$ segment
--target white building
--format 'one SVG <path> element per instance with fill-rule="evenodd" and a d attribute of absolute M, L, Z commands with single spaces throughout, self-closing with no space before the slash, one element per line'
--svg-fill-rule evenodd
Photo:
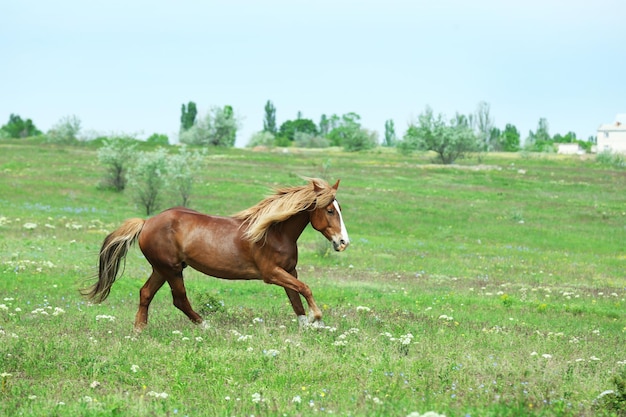
<path fill-rule="evenodd" d="M 599 127 L 597 131 L 597 153 L 607 151 L 626 154 L 626 114 L 618 114 L 615 122 L 610 124 L 604 124 Z"/>

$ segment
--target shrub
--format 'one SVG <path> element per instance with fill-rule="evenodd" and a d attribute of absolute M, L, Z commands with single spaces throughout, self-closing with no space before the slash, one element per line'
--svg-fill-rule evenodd
<path fill-rule="evenodd" d="M 179 201 L 178 204 L 186 207 L 189 205 L 191 192 L 196 175 L 200 167 L 200 164 L 204 155 L 204 151 L 190 151 L 187 147 L 182 146 L 177 154 L 168 155 L 167 160 L 167 181 L 170 185 L 170 188 L 178 194 Z"/>
<path fill-rule="evenodd" d="M 294 135 L 294 144 L 296 147 L 309 148 L 324 148 L 329 147 L 330 143 L 328 139 L 312 134 L 304 132 L 296 132 Z"/>
<path fill-rule="evenodd" d="M 435 118 L 432 110 L 428 106 L 425 111 L 418 118 L 418 123 L 410 125 L 405 135 L 403 140 L 398 146 L 398 150 L 403 153 L 410 153 L 415 150 L 423 150 L 434 151 L 438 156 L 439 162 L 443 164 L 450 164 L 463 157 L 468 153 L 478 150 L 478 141 L 467 120 L 464 116 L 458 115 L 448 123 L 444 120 L 444 116 L 440 114 Z"/>
<path fill-rule="evenodd" d="M 138 143 L 133 138 L 127 137 L 117 137 L 102 140 L 104 145 L 98 150 L 98 159 L 101 164 L 105 165 L 107 170 L 104 184 L 113 188 L 117 191 L 122 191 L 126 186 L 127 180 L 126 175 L 128 168 L 132 163 L 135 155 L 135 149 Z"/>
<path fill-rule="evenodd" d="M 149 137 L 145 141 L 149 144 L 155 145 L 164 146 L 169 144 L 169 139 L 167 135 L 154 133 Z"/>
<path fill-rule="evenodd" d="M 262 146 L 270 148 L 275 145 L 275 136 L 271 132 L 265 131 L 261 131 L 253 134 L 250 139 L 246 146 L 251 148 L 253 147 Z"/>
<path fill-rule="evenodd" d="M 60 119 L 47 133 L 47 141 L 52 143 L 67 144 L 75 143 L 78 139 L 78 135 L 81 129 L 81 121 L 77 116 L 73 115 L 71 116 L 66 116 Z"/>
<path fill-rule="evenodd" d="M 612 381 L 616 389 L 612 390 L 608 390 L 601 393 L 596 402 L 597 409 L 613 413 L 618 416 L 626 416 L 626 366 L 617 375 L 613 376 Z"/>
<path fill-rule="evenodd" d="M 376 147 L 378 143 L 378 134 L 373 131 L 369 131 L 363 128 L 359 128 L 348 132 L 343 141 L 343 146 L 346 151 L 359 151 L 371 149 Z"/>
<path fill-rule="evenodd" d="M 160 148 L 152 152 L 140 152 L 133 167 L 129 171 L 129 189 L 131 190 L 134 200 L 145 208 L 146 215 L 151 215 L 161 206 L 163 197 L 163 190 L 167 189 L 168 180 L 167 173 L 167 150 Z"/>
<path fill-rule="evenodd" d="M 596 155 L 596 161 L 602 165 L 611 166 L 617 168 L 623 168 L 626 166 L 626 162 L 623 155 L 617 153 L 613 153 L 611 150 L 606 150 L 601 152 Z"/>

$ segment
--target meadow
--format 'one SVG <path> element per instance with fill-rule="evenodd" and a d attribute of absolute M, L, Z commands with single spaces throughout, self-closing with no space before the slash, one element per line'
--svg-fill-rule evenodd
<path fill-rule="evenodd" d="M 310 286 L 324 314 L 325 328 L 300 328 L 282 288 L 262 283 L 218 280 L 187 269 L 185 279 L 191 304 L 209 321 L 208 329 L 194 325 L 172 305 L 170 291 L 165 286 L 153 300 L 149 325 L 140 335 L 132 331 L 139 290 L 151 270 L 136 247 L 129 252 L 124 275 L 114 285 L 110 296 L 102 305 L 88 303 L 78 292 L 96 272 L 98 251 L 104 237 L 128 217 L 143 217 L 143 212 L 126 193 L 118 193 L 100 186 L 104 173 L 93 146 L 57 146 L 30 140 L 0 141 L 0 415 L 21 416 L 296 416 L 329 414 L 343 416 L 415 416 L 431 411 L 448 416 L 618 416 L 626 414 L 626 394 L 618 386 L 626 380 L 626 170 L 597 163 L 595 157 L 530 154 L 486 154 L 449 166 L 434 165 L 430 154 L 402 155 L 390 149 L 349 154 L 335 149 L 320 151 L 294 149 L 257 152 L 241 149 L 211 149 L 204 159 L 191 198 L 191 208 L 210 214 L 229 215 L 255 204 L 279 185 L 300 185 L 303 175 L 341 181 L 338 196 L 352 244 L 345 252 L 335 254 L 321 235 L 308 227 L 300 239 L 299 277 Z"/>

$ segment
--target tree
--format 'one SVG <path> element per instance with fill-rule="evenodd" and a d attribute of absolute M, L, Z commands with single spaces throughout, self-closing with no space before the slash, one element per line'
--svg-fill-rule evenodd
<path fill-rule="evenodd" d="M 76 115 L 62 117 L 49 131 L 47 135 L 48 141 L 56 143 L 70 143 L 78 141 L 78 135 L 81 129 L 81 121 Z"/>
<path fill-rule="evenodd" d="M 526 147 L 528 150 L 540 152 L 552 152 L 555 150 L 553 141 L 549 133 L 549 125 L 547 119 L 544 118 L 540 118 L 538 124 L 536 132 L 529 131 L 529 135 L 527 139 Z"/>
<path fill-rule="evenodd" d="M 385 138 L 383 144 L 383 146 L 392 147 L 396 145 L 397 139 L 393 120 L 390 119 L 385 122 Z"/>
<path fill-rule="evenodd" d="M 436 152 L 440 162 L 444 164 L 450 164 L 459 159 L 464 157 L 467 153 L 476 151 L 478 148 L 478 141 L 473 131 L 470 127 L 468 118 L 462 115 L 457 114 L 454 118 L 450 120 L 449 124 L 445 121 L 444 116 L 440 113 L 435 119 L 432 109 L 427 106 L 424 112 L 419 115 L 417 123 L 412 123 L 409 127 L 402 142 L 398 146 L 399 150 L 406 153 L 409 153 L 414 150 L 427 150 Z"/>
<path fill-rule="evenodd" d="M 105 139 L 103 146 L 99 149 L 97 154 L 99 162 L 106 166 L 106 170 L 105 185 L 113 187 L 117 191 L 122 191 L 126 187 L 127 181 L 126 175 L 128 167 L 132 165 L 135 155 L 135 150 L 138 143 L 133 138 L 125 137 L 117 137 L 115 138 Z"/>
<path fill-rule="evenodd" d="M 129 171 L 129 189 L 137 203 L 142 205 L 145 209 L 146 216 L 150 216 L 160 207 L 163 196 L 163 191 L 168 189 L 167 164 L 167 151 L 163 148 L 159 148 L 155 151 L 151 152 L 140 152 L 137 157 L 135 163 Z"/>
<path fill-rule="evenodd" d="M 501 136 L 501 140 L 500 141 L 503 151 L 510 152 L 516 152 L 520 150 L 520 133 L 514 125 L 510 124 L 506 124 L 504 131 Z"/>
<path fill-rule="evenodd" d="M 234 146 L 236 139 L 236 135 L 238 128 L 238 123 L 235 117 L 233 107 L 227 104 L 222 110 L 218 108 L 214 109 L 214 132 L 213 137 L 209 144 L 216 146 L 230 147 Z"/>
<path fill-rule="evenodd" d="M 186 108 L 185 104 L 182 104 L 181 115 L 181 131 L 186 131 L 190 129 L 195 123 L 197 114 L 197 109 L 196 104 L 192 101 L 190 101 Z"/>
<path fill-rule="evenodd" d="M 477 107 L 472 121 L 475 125 L 476 133 L 479 142 L 484 150 L 489 151 L 494 150 L 494 139 L 491 135 L 493 132 L 494 122 L 490 115 L 490 106 L 488 103 L 481 101 Z"/>
<path fill-rule="evenodd" d="M 288 139 L 291 143 L 294 141 L 296 132 L 307 133 L 313 135 L 318 135 L 316 123 L 309 119 L 299 118 L 295 120 L 287 120 L 280 126 L 278 136 L 284 138 Z"/>
<path fill-rule="evenodd" d="M 234 146 L 236 138 L 236 133 L 239 127 L 239 122 L 231 106 L 228 105 L 223 108 L 214 107 L 208 112 L 206 116 L 198 121 L 189 129 L 180 133 L 179 138 L 181 143 L 193 145 L 206 145 L 230 147 Z"/>
<path fill-rule="evenodd" d="M 37 136 L 42 134 L 42 132 L 38 130 L 34 124 L 31 119 L 23 120 L 19 115 L 11 114 L 8 123 L 4 125 L 0 128 L 8 137 L 13 138 L 21 138 L 33 136 Z"/>
<path fill-rule="evenodd" d="M 361 128 L 360 120 L 360 116 L 354 112 L 350 112 L 341 116 L 341 118 L 334 114 L 331 116 L 330 123 L 331 129 L 327 136 L 330 141 L 332 146 L 344 146 L 344 141 L 346 141 L 348 137 L 352 135 Z"/>
<path fill-rule="evenodd" d="M 263 123 L 264 123 L 263 131 L 268 132 L 275 136 L 276 136 L 277 132 L 276 119 L 276 109 L 272 102 L 268 100 L 265 106 L 265 115 Z"/>
<path fill-rule="evenodd" d="M 200 151 L 190 151 L 186 146 L 180 147 L 178 153 L 167 156 L 167 178 L 166 182 L 169 183 L 169 188 L 178 193 L 179 201 L 176 203 L 187 208 L 189 204 L 191 193 L 196 175 L 200 168 L 204 153 Z"/>
<path fill-rule="evenodd" d="M 330 131 L 330 121 L 327 117 L 326 114 L 322 114 L 320 119 L 319 126 L 319 132 L 320 136 L 324 137 L 327 136 Z"/>

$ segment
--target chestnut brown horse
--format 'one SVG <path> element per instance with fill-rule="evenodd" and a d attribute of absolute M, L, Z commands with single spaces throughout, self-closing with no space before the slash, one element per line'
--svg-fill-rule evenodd
<path fill-rule="evenodd" d="M 147 325 L 149 306 L 156 292 L 167 282 L 171 288 L 174 305 L 196 323 L 203 323 L 202 317 L 193 310 L 187 297 L 183 277 L 183 269 L 188 266 L 216 278 L 249 280 L 256 279 L 283 287 L 301 324 L 308 322 L 300 295 L 304 297 L 308 305 L 311 324 L 321 324 L 322 313 L 316 304 L 310 288 L 298 279 L 296 267 L 298 259 L 297 239 L 309 223 L 330 241 L 336 251 L 343 251 L 350 243 L 339 205 L 335 198 L 339 180 L 332 187 L 321 179 L 310 179 L 307 185 L 281 188 L 258 204 L 231 217 L 210 216 L 185 208 L 172 208 L 146 220 L 138 218 L 127 219 L 120 227 L 105 238 L 100 251 L 98 281 L 82 293 L 96 302 L 103 302 L 107 297 L 130 247 L 136 240 L 143 254 L 152 267 L 152 273 L 140 291 L 139 309 L 136 315 L 134 327 L 139 331 Z"/>

